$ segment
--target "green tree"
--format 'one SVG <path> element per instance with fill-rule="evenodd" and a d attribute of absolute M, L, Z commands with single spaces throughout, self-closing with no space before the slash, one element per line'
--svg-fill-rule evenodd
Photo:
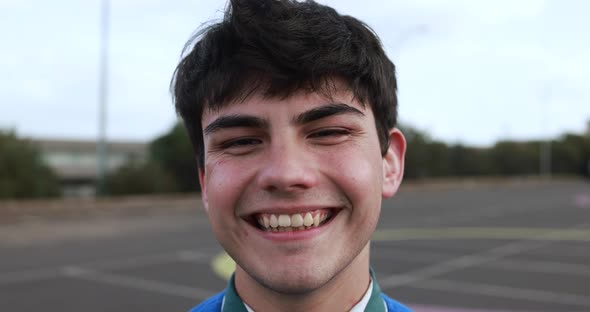
<path fill-rule="evenodd" d="M 450 175 L 455 176 L 468 176 L 487 175 L 492 174 L 489 161 L 490 149 L 468 147 L 461 144 L 457 144 L 449 147 L 450 161 Z"/>
<path fill-rule="evenodd" d="M 500 141 L 493 146 L 490 152 L 493 173 L 503 175 L 518 175 L 539 174 L 539 159 L 541 143 L 537 141 L 526 142 Z"/>
<path fill-rule="evenodd" d="M 536 141 L 500 141 L 490 148 L 478 148 L 457 144 L 448 146 L 444 143 L 433 140 L 427 133 L 406 125 L 401 125 L 400 129 L 405 135 L 407 142 L 407 149 L 405 163 L 405 177 L 410 179 L 446 176 L 512 175 L 539 175 L 541 150 L 546 142 Z M 551 141 L 551 169 L 554 174 L 590 175 L 590 135 L 565 134 L 558 139 Z"/>
<path fill-rule="evenodd" d="M 40 153 L 34 145 L 27 140 L 18 138 L 14 132 L 5 132 L 0 130 L 0 198 L 14 198 L 51 197 L 60 195 L 60 191 L 59 183 L 56 176 L 46 164 L 42 160 Z"/>
<path fill-rule="evenodd" d="M 428 145 L 430 141 L 430 137 L 425 133 L 406 125 L 400 125 L 399 127 L 406 139 L 407 143 L 407 147 L 405 161 L 404 176 L 407 178 L 422 178 L 430 176 L 428 165 L 429 165 Z"/>
<path fill-rule="evenodd" d="M 438 177 L 447 176 L 452 174 L 450 164 L 450 159 L 451 155 L 449 149 L 447 145 L 441 142 L 435 141 L 429 142 L 426 146 L 426 161 L 427 171 L 429 176 Z"/>
<path fill-rule="evenodd" d="M 571 134 L 565 134 L 560 139 L 555 141 L 552 145 L 552 172 L 559 174 L 565 174 L 588 175 L 588 163 L 590 160 L 590 137 Z"/>
<path fill-rule="evenodd" d="M 169 132 L 155 139 L 150 145 L 150 156 L 153 161 L 157 163 L 174 178 L 178 187 L 178 190 L 182 192 L 191 192 L 200 190 L 198 178 L 198 174 L 196 157 L 188 136 L 183 125 L 178 122 Z"/>
<path fill-rule="evenodd" d="M 106 177 L 109 188 L 109 194 L 114 195 L 142 194 L 163 193 L 175 192 L 178 188 L 172 176 L 161 168 L 158 164 L 149 161 L 144 163 L 129 162 L 120 168 L 114 173 Z"/>

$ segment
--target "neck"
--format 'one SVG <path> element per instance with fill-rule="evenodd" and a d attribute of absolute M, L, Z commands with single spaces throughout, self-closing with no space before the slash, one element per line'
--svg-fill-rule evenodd
<path fill-rule="evenodd" d="M 370 282 L 369 263 L 369 242 L 354 260 L 345 268 L 324 284 L 317 288 L 307 292 L 294 294 L 277 292 L 259 283 L 237 265 L 235 276 L 235 287 L 241 299 L 256 312 L 277 311 L 303 312 L 316 311 L 348 311 L 361 300 L 368 288 Z"/>

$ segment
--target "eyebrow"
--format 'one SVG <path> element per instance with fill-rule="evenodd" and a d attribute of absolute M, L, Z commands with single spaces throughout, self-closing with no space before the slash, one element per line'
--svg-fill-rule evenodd
<path fill-rule="evenodd" d="M 223 116 L 216 119 L 205 128 L 203 132 L 207 135 L 222 129 L 242 127 L 257 128 L 268 128 L 268 122 L 260 118 L 254 116 L 244 115 L 226 115 L 228 116 Z"/>
<path fill-rule="evenodd" d="M 349 105 L 342 103 L 332 103 L 320 107 L 314 108 L 308 111 L 304 112 L 297 116 L 293 119 L 294 123 L 299 124 L 303 124 L 315 121 L 324 118 L 336 115 L 346 114 L 350 114 L 362 116 L 366 116 L 363 112 Z"/>
<path fill-rule="evenodd" d="M 333 103 L 311 109 L 300 114 L 293 118 L 293 123 L 301 125 L 332 116 L 344 114 L 350 114 L 362 116 L 366 116 L 363 112 L 349 105 L 342 103 Z M 258 117 L 247 115 L 229 115 L 219 117 L 209 124 L 202 132 L 207 135 L 223 129 L 243 127 L 254 128 L 268 128 L 269 126 L 267 121 Z"/>

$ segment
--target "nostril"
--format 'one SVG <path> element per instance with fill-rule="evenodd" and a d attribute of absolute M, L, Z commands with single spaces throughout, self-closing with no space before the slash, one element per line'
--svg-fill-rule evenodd
<path fill-rule="evenodd" d="M 270 192 L 288 192 L 303 189 L 307 189 L 314 186 L 318 180 L 316 171 L 314 167 L 314 162 L 303 158 L 296 158 L 292 155 L 280 159 L 274 158 L 263 161 L 262 166 L 258 174 L 256 182 L 260 188 Z M 281 155 L 286 155 L 286 153 L 281 153 Z"/>
<path fill-rule="evenodd" d="M 278 191 L 278 188 L 276 186 L 272 185 L 269 185 L 265 187 L 265 190 L 269 192 L 276 193 L 274 192 Z"/>

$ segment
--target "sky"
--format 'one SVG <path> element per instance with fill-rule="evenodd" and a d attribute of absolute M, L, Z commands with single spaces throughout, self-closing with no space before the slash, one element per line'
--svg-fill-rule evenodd
<path fill-rule="evenodd" d="M 523 140 L 556 137 L 566 132 L 583 133 L 590 119 L 590 22 L 586 15 L 590 10 L 590 1 L 580 0 L 439 0 L 324 0 L 318 2 L 332 6 L 340 12 L 361 19 L 373 28 L 380 37 L 388 55 L 396 65 L 399 85 L 399 114 L 401 122 L 427 132 L 435 139 L 451 143 L 487 146 L 504 139 Z M 98 136 L 100 11 L 101 0 L 0 0 L 0 129 L 12 129 L 20 136 L 47 138 L 94 139 Z M 169 83 L 185 42 L 204 23 L 220 20 L 226 1 L 111 0 L 108 65 L 107 110 L 107 138 L 114 141 L 131 140 L 148 141 L 166 132 L 177 120 L 169 90 Z"/>

